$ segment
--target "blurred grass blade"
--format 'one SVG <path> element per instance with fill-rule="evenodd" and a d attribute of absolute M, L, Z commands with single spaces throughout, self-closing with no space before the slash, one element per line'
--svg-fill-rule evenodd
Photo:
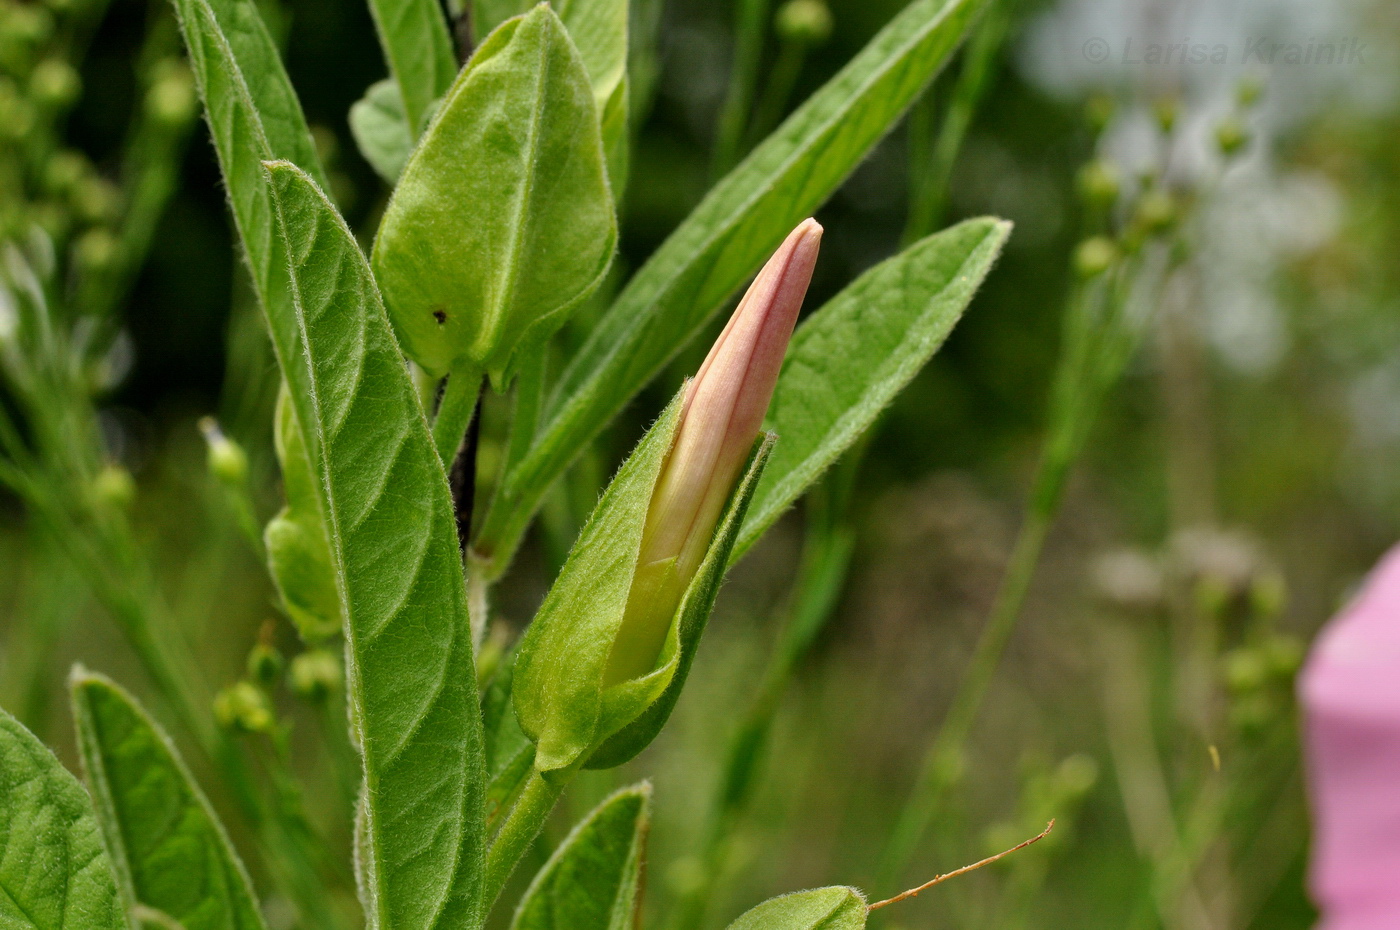
<path fill-rule="evenodd" d="M 410 136 L 416 139 L 424 127 L 425 117 L 432 103 L 446 93 L 459 69 L 443 10 L 437 0 L 368 0 L 384 55 L 401 95 Z"/>
<path fill-rule="evenodd" d="M 106 678 L 75 669 L 71 693 L 79 749 L 122 895 L 129 910 L 144 905 L 184 926 L 228 927 L 232 930 L 266 930 L 249 879 L 218 819 L 169 739 L 131 697 Z"/>
<path fill-rule="evenodd" d="M 712 316 L 798 222 L 820 206 L 891 127 L 951 53 L 986 0 L 915 0 L 879 33 L 837 76 L 792 114 L 782 126 L 710 192 L 628 284 L 564 372 L 552 396 L 548 418 L 533 452 L 505 479 L 507 484 L 484 524 L 477 546 L 495 574 L 503 571 L 547 488 L 571 463 L 576 455 Z"/>
<path fill-rule="evenodd" d="M 866 904 L 857 889 L 843 886 L 833 886 L 794 893 L 770 899 L 747 912 L 729 926 L 726 930 L 862 930 L 866 923 Z"/>
<path fill-rule="evenodd" d="M 277 343 L 278 356 L 316 465 L 337 582 L 345 609 L 351 720 L 363 757 L 365 785 L 357 832 L 357 859 L 369 925 L 386 930 L 473 927 L 480 923 L 484 835 L 483 738 L 457 533 L 448 486 L 416 394 L 365 260 L 347 226 L 307 175 L 289 163 L 267 165 L 279 231 L 290 267 L 296 341 Z"/>
<path fill-rule="evenodd" d="M 1011 229 L 1006 221 L 985 218 L 970 220 L 928 238 L 865 273 L 797 327 L 768 413 L 768 428 L 780 436 L 730 559 L 736 561 L 821 474 L 871 425 L 882 410 L 907 385 L 944 342 L 995 261 Z"/>
<path fill-rule="evenodd" d="M 214 122 L 215 114 L 225 115 L 232 108 L 225 82 L 238 82 L 244 86 L 269 154 L 262 157 L 282 158 L 298 165 L 324 187 L 326 183 L 324 171 L 296 93 L 290 81 L 275 42 L 253 0 L 172 0 L 182 27 L 197 82 L 204 100 L 223 167 L 228 144 L 250 144 L 236 126 L 219 125 Z M 197 55 L 209 39 L 200 40 L 193 32 L 215 32 L 227 46 L 227 54 L 215 57 L 227 74 L 211 75 L 208 69 L 212 63 L 207 53 Z M 233 184 L 226 169 L 225 182 Z"/>
<path fill-rule="evenodd" d="M 0 709 L 0 926 L 22 930 L 126 930 L 126 921 L 87 793 L 45 746 L 9 714 Z"/>
<path fill-rule="evenodd" d="M 635 926 L 645 843 L 650 824 L 651 788 L 647 782 L 621 790 L 609 797 L 574 828 L 535 877 L 517 908 L 510 930 L 631 930 Z"/>

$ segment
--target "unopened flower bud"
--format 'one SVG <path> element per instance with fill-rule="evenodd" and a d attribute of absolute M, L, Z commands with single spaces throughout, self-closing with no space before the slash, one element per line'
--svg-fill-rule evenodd
<path fill-rule="evenodd" d="M 781 40 L 801 45 L 820 45 L 828 39 L 832 30 L 832 18 L 830 10 L 822 0 L 789 0 L 778 9 L 775 19 L 775 31 Z"/>
<path fill-rule="evenodd" d="M 1238 118 L 1231 117 L 1222 121 L 1215 129 L 1215 138 L 1218 148 L 1224 156 L 1229 157 L 1236 155 L 1249 143 L 1250 137 L 1248 130 Z"/>
<path fill-rule="evenodd" d="M 48 58 L 36 65 L 30 77 L 30 94 L 35 103 L 46 109 L 64 109 L 76 101 L 81 91 L 81 81 L 77 72 L 68 62 L 60 58 Z"/>
<path fill-rule="evenodd" d="M 264 692 L 250 682 L 241 681 L 220 692 L 214 700 L 214 717 L 223 728 L 249 733 L 264 733 L 271 730 L 275 721 L 273 710 Z"/>
<path fill-rule="evenodd" d="M 154 120 L 166 128 L 180 128 L 195 116 L 197 105 L 196 93 L 192 78 L 187 69 L 175 62 L 173 66 L 160 69 L 157 76 L 148 89 L 145 96 L 145 108 Z"/>
<path fill-rule="evenodd" d="M 1236 86 L 1235 93 L 1236 102 L 1242 108 L 1248 109 L 1256 105 L 1263 95 L 1265 88 L 1265 81 L 1262 75 L 1256 72 L 1247 74 L 1241 78 Z"/>
<path fill-rule="evenodd" d="M 246 661 L 247 673 L 251 679 L 264 687 L 269 687 L 276 682 L 284 666 L 284 660 L 282 655 L 271 643 L 259 642 L 250 651 Z"/>
<path fill-rule="evenodd" d="M 1077 182 L 1078 191 L 1084 202 L 1093 209 L 1102 210 L 1112 207 L 1118 199 L 1122 185 L 1120 172 L 1115 164 L 1103 159 L 1095 159 L 1085 164 L 1078 173 Z"/>
<path fill-rule="evenodd" d="M 243 449 L 235 442 L 224 434 L 216 421 L 211 417 L 203 417 L 199 422 L 199 427 L 204 436 L 208 447 L 207 462 L 209 471 L 217 480 L 231 487 L 239 487 L 246 481 L 248 470 L 247 456 Z"/>
<path fill-rule="evenodd" d="M 325 649 L 311 649 L 293 658 L 289 672 L 289 682 L 293 692 L 304 699 L 312 701 L 322 701 L 341 686 L 343 675 L 339 661 L 333 653 Z"/>
<path fill-rule="evenodd" d="M 1085 107 L 1085 118 L 1092 132 L 1099 133 L 1103 131 L 1111 120 L 1117 107 L 1113 98 L 1106 94 L 1099 93 L 1090 97 Z"/>
<path fill-rule="evenodd" d="M 135 499 L 136 489 L 134 481 L 129 471 L 117 464 L 106 464 L 93 479 L 91 487 L 93 502 L 99 506 L 110 507 L 121 510 L 128 508 Z"/>
<path fill-rule="evenodd" d="M 1096 236 L 1082 242 L 1077 248 L 1074 255 L 1074 265 L 1076 273 L 1083 278 L 1093 278 L 1107 271 L 1118 258 L 1118 248 L 1112 240 L 1102 236 Z"/>
<path fill-rule="evenodd" d="M 756 278 L 688 387 L 675 440 L 652 495 L 627 611 L 611 655 L 605 685 L 646 674 L 653 668 L 679 602 L 709 547 L 717 521 L 758 436 L 817 257 L 823 228 L 810 218 L 794 230 Z"/>
<path fill-rule="evenodd" d="M 1171 226 L 1177 218 L 1177 210 L 1175 201 L 1169 193 L 1159 188 L 1148 191 L 1142 195 L 1137 206 L 1137 221 L 1146 232 L 1153 233 L 1161 232 Z"/>
<path fill-rule="evenodd" d="M 1165 134 L 1170 134 L 1176 125 L 1180 111 L 1180 102 L 1175 96 L 1163 96 L 1154 103 L 1153 110 L 1154 117 L 1160 130 Z"/>

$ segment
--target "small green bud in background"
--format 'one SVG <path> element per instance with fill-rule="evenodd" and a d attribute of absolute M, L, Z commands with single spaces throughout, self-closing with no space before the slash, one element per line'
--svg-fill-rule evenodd
<path fill-rule="evenodd" d="M 289 684 L 293 693 L 308 701 L 321 702 L 340 689 L 343 681 L 343 674 L 340 662 L 336 655 L 327 649 L 312 649 L 298 655 L 292 660 L 289 671 Z"/>
<path fill-rule="evenodd" d="M 1259 690 L 1267 683 L 1269 671 L 1265 654 L 1261 650 L 1251 647 L 1241 647 L 1230 651 L 1224 658 L 1224 677 L 1229 690 L 1238 695 L 1245 695 Z"/>
<path fill-rule="evenodd" d="M 1073 801 L 1081 800 L 1097 783 L 1099 775 L 1099 765 L 1090 755 L 1079 753 L 1070 756 L 1061 761 L 1055 772 L 1056 786 L 1061 796 Z"/>
<path fill-rule="evenodd" d="M 153 79 L 146 92 L 144 106 L 151 118 L 167 129 L 180 129 L 196 116 L 198 102 L 192 76 L 184 64 L 176 60 L 167 60 L 159 63 L 153 69 Z"/>
<path fill-rule="evenodd" d="M 20 3 L 6 5 L 0 12 L 0 37 L 16 44 L 31 46 L 38 46 L 47 41 L 53 34 L 54 22 L 51 13 L 46 9 L 36 4 Z"/>
<path fill-rule="evenodd" d="M 249 652 L 246 663 L 249 678 L 266 689 L 276 683 L 284 668 L 284 658 L 277 648 L 268 642 L 259 642 Z"/>
<path fill-rule="evenodd" d="M 0 139 L 18 141 L 26 137 L 32 128 L 34 121 L 34 113 L 31 103 L 19 93 L 13 81 L 8 78 L 0 77 Z"/>
<path fill-rule="evenodd" d="M 275 716 L 266 694 L 251 682 L 241 681 L 218 693 L 214 702 L 214 716 L 220 727 L 237 732 L 252 733 L 266 733 L 271 731 L 275 722 Z"/>
<path fill-rule="evenodd" d="M 1152 188 L 1144 193 L 1138 201 L 1136 212 L 1136 222 L 1149 234 L 1159 233 L 1167 229 L 1176 221 L 1178 214 L 1176 202 L 1170 193 L 1160 188 Z"/>
<path fill-rule="evenodd" d="M 85 156 L 75 150 L 65 150 L 57 153 L 46 162 L 42 179 L 45 190 L 55 196 L 69 196 L 81 182 L 91 174 L 92 170 Z"/>
<path fill-rule="evenodd" d="M 522 729 L 536 744 L 535 767 L 543 774 L 583 764 L 601 768 L 621 764 L 645 747 L 660 729 L 679 694 L 771 440 L 760 440 L 761 427 L 817 256 L 822 228 L 809 218 L 789 235 L 753 282 L 696 375 L 637 446 L 604 493 L 519 647 L 514 668 L 513 704 Z"/>
<path fill-rule="evenodd" d="M 211 417 L 202 417 L 198 424 L 207 444 L 207 464 L 210 474 L 217 480 L 230 487 L 242 487 L 247 480 L 248 472 L 248 463 L 246 453 L 238 444 L 224 434 L 216 421 Z"/>
<path fill-rule="evenodd" d="M 1153 115 L 1159 129 L 1163 134 L 1169 134 L 1174 130 L 1180 114 L 1180 101 L 1174 96 L 1168 95 L 1157 98 L 1153 106 Z"/>
<path fill-rule="evenodd" d="M 1275 709 L 1267 694 L 1255 692 L 1242 697 L 1231 706 L 1229 713 L 1230 722 L 1237 729 L 1246 734 L 1257 733 L 1269 724 L 1275 717 Z"/>
<path fill-rule="evenodd" d="M 1247 145 L 1250 140 L 1249 132 L 1240 119 L 1232 116 L 1220 121 L 1215 130 L 1215 139 L 1220 152 L 1227 157 L 1231 157 L 1237 154 Z"/>
<path fill-rule="evenodd" d="M 1237 84 L 1235 91 L 1235 98 L 1238 106 L 1244 109 L 1249 109 L 1255 106 L 1262 97 L 1265 90 L 1265 81 L 1262 75 L 1256 72 L 1252 72 L 1242 77 Z"/>
<path fill-rule="evenodd" d="M 1096 93 L 1090 97 L 1085 106 L 1085 119 L 1091 131 L 1097 134 L 1102 132 L 1111 121 L 1116 109 L 1116 103 L 1111 96 L 1101 93 Z"/>
<path fill-rule="evenodd" d="M 775 19 L 775 31 L 780 40 L 801 45 L 813 46 L 822 44 L 829 38 L 833 27 L 831 12 L 823 0 L 788 0 L 778 9 Z"/>
<path fill-rule="evenodd" d="M 1095 159 L 1085 164 L 1078 173 L 1076 183 L 1079 194 L 1085 204 L 1095 210 L 1105 210 L 1111 208 L 1117 201 L 1120 195 L 1122 186 L 1121 175 L 1116 165 L 1109 161 L 1101 159 Z"/>
<path fill-rule="evenodd" d="M 130 472 L 119 464 L 108 463 L 93 478 L 90 491 L 94 503 L 99 506 L 122 510 L 129 508 L 135 500 L 136 486 Z"/>
<path fill-rule="evenodd" d="M 1286 681 L 1292 679 L 1301 667 L 1306 653 L 1304 645 L 1295 637 L 1282 634 L 1277 634 L 1270 637 L 1265 643 L 1262 650 L 1270 672 L 1277 677 Z"/>
<path fill-rule="evenodd" d="M 1250 582 L 1248 592 L 1249 606 L 1256 617 L 1267 620 L 1271 620 L 1281 615 L 1287 603 L 1288 595 L 1286 581 L 1282 573 L 1275 569 L 1263 569 L 1254 575 Z"/>
<path fill-rule="evenodd" d="M 60 58 L 49 58 L 37 63 L 30 77 L 30 97 L 36 105 L 47 110 L 62 110 L 72 105 L 78 98 L 81 92 L 81 81 L 77 72 L 68 62 Z"/>
<path fill-rule="evenodd" d="M 111 222 L 117 218 L 121 207 L 121 195 L 115 185 L 103 178 L 92 175 L 84 178 L 72 191 L 72 204 L 75 211 L 84 222 L 94 224 Z"/>
<path fill-rule="evenodd" d="M 1102 236 L 1096 236 L 1083 241 L 1076 249 L 1074 256 L 1074 267 L 1077 274 L 1082 278 L 1088 279 L 1103 274 L 1112 266 L 1119 256 L 1118 246 L 1109 238 Z"/>
<path fill-rule="evenodd" d="M 119 245 L 114 235 L 106 229 L 99 228 L 86 231 L 73 245 L 73 257 L 78 267 L 85 272 L 92 273 L 104 271 L 111 267 L 117 258 Z"/>

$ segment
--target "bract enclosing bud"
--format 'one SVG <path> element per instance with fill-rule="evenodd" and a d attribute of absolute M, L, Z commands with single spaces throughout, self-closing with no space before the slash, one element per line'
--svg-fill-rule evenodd
<path fill-rule="evenodd" d="M 200 419 L 198 426 L 207 443 L 207 465 L 210 473 L 220 482 L 231 487 L 241 487 L 247 479 L 248 465 L 246 453 L 237 443 L 224 434 L 217 421 L 207 416 Z"/>
<path fill-rule="evenodd" d="M 608 487 L 520 645 L 515 666 L 514 705 L 523 730 L 536 742 L 536 767 L 542 774 L 575 766 L 606 767 L 622 763 L 644 748 L 664 724 L 686 674 L 773 437 L 762 437 L 761 427 L 817 256 L 822 228 L 810 219 L 798 226 L 759 273 L 696 375 L 654 425 Z"/>

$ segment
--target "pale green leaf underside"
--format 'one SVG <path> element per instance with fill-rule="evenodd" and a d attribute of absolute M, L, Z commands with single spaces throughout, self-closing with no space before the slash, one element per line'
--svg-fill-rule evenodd
<path fill-rule="evenodd" d="M 359 150 L 381 178 L 391 185 L 397 182 L 414 144 L 414 134 L 410 131 L 398 85 L 391 79 L 384 79 L 370 86 L 363 97 L 351 106 L 348 116 L 349 127 Z"/>
<path fill-rule="evenodd" d="M 986 0 L 915 0 L 881 31 L 841 72 L 790 116 L 779 129 L 710 192 L 708 196 L 637 273 L 572 360 L 553 393 L 548 420 L 535 447 L 510 476 L 500 503 L 509 516 L 496 515 L 483 543 L 496 549 L 485 553 L 503 567 L 548 486 L 599 431 L 714 314 L 795 225 L 821 205 L 893 124 L 947 59 Z"/>
<path fill-rule="evenodd" d="M 439 377 L 464 358 L 502 382 L 519 345 L 540 343 L 600 281 L 610 263 L 616 238 L 616 222 L 606 173 L 598 117 L 583 65 L 559 18 L 543 5 L 497 29 L 478 50 L 449 92 L 404 170 L 381 224 L 374 248 L 374 270 L 405 352 L 429 372 Z"/>
<path fill-rule="evenodd" d="M 484 839 L 482 734 L 461 562 L 449 490 L 418 401 L 365 260 L 343 220 L 305 174 L 286 162 L 268 165 L 280 234 L 290 261 L 296 342 L 276 344 L 278 356 L 317 468 L 333 563 L 345 611 L 351 719 L 362 754 L 366 781 L 357 855 L 370 924 L 385 930 L 473 927 L 480 918 Z"/>
<path fill-rule="evenodd" d="M 944 342 L 995 261 L 1010 230 L 1010 224 L 992 219 L 973 219 L 929 237 L 866 272 L 801 324 L 793 336 L 770 407 L 766 426 L 780 437 L 731 557 L 736 561 L 819 476 L 872 424 L 883 408 L 905 387 Z"/>
<path fill-rule="evenodd" d="M 454 49 L 442 8 L 436 0 L 368 0 L 384 54 L 401 94 L 403 108 L 411 135 L 416 138 L 431 104 L 447 90 L 458 70 Z"/>
<path fill-rule="evenodd" d="M 729 926 L 726 930 L 862 930 L 866 924 L 866 908 L 864 900 L 854 888 L 834 886 L 789 894 L 768 900 L 747 912 Z"/>
<path fill-rule="evenodd" d="M 171 919 L 187 930 L 266 930 L 248 877 L 215 814 L 165 734 L 126 693 L 105 678 L 78 671 L 72 682 L 72 701 L 79 747 L 114 869 L 128 907 L 143 905 Z"/>
<path fill-rule="evenodd" d="M 562 842 L 531 883 L 515 913 L 510 930 L 633 930 L 644 848 L 650 818 L 651 788 L 646 783 L 617 791 L 586 816 Z"/>
<path fill-rule="evenodd" d="M 0 709 L 0 926 L 10 930 L 125 930 L 127 925 L 88 795 L 47 748 L 12 717 Z"/>

